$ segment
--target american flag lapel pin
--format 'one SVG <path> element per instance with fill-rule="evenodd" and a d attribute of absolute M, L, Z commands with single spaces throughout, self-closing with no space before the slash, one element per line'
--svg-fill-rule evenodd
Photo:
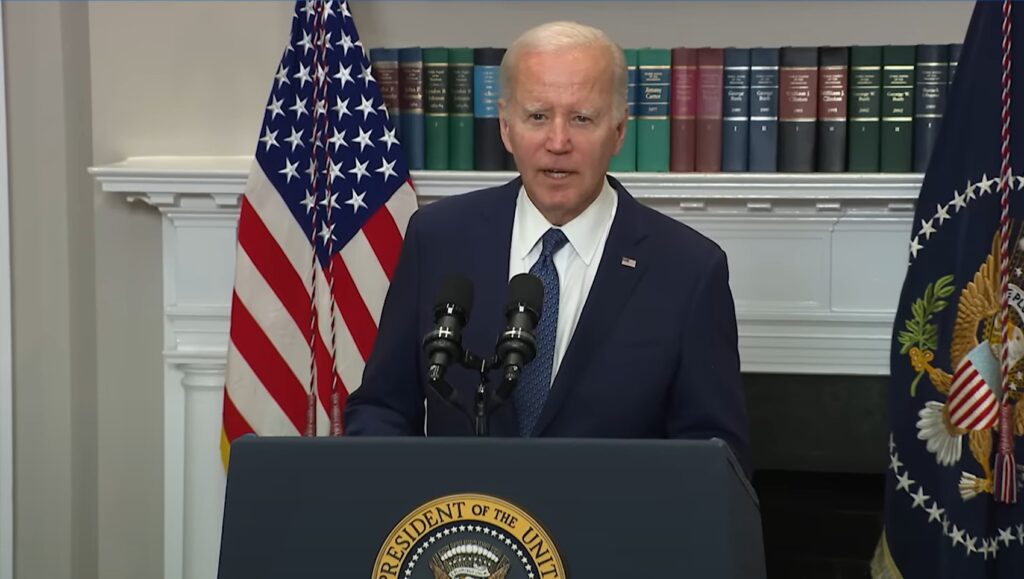
<path fill-rule="evenodd" d="M 622 257 L 621 261 L 621 265 L 627 267 L 631 268 L 635 268 L 637 263 L 635 259 L 628 257 Z"/>

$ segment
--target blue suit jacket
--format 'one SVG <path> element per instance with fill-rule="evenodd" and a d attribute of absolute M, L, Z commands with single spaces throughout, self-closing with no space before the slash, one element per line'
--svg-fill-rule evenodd
<path fill-rule="evenodd" d="M 638 203 L 615 179 L 608 177 L 618 195 L 618 207 L 594 282 L 533 435 L 555 437 L 677 438 L 722 438 L 749 472 L 747 419 L 740 378 L 735 313 L 724 252 L 714 243 L 688 227 Z M 516 200 L 522 182 L 517 179 L 505 185 L 448 198 L 419 209 L 412 218 L 382 314 L 378 335 L 359 389 L 347 399 L 344 432 L 351 435 L 472 435 L 467 419 L 449 406 L 426 384 L 426 362 L 420 341 L 432 328 L 432 307 L 442 280 L 451 275 L 466 275 L 475 287 L 475 300 L 462 345 L 480 356 L 492 356 L 498 335 L 504 328 L 511 238 Z M 491 415 L 492 436 L 517 436 L 517 418 L 513 400 Z M 459 367 L 451 367 L 446 376 L 466 403 L 471 403 L 479 375 Z M 635 259 L 635 268 L 622 265 L 623 258 Z"/>

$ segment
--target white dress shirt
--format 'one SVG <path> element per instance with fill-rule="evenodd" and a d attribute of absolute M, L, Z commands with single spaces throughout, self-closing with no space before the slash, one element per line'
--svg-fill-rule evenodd
<path fill-rule="evenodd" d="M 560 227 L 569 242 L 552 256 L 559 279 L 560 295 L 553 364 L 551 375 L 553 381 L 570 342 L 596 275 L 617 208 L 617 195 L 606 179 L 602 190 L 596 199 L 577 217 Z M 527 273 L 540 257 L 542 246 L 542 237 L 547 230 L 553 227 L 530 200 L 524 188 L 521 188 L 517 200 L 512 233 L 509 264 L 509 279 L 520 273 Z"/>

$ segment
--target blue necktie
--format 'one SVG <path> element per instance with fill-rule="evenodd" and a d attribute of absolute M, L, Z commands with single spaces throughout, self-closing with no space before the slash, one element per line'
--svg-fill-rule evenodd
<path fill-rule="evenodd" d="M 552 228 L 543 235 L 541 256 L 531 268 L 529 273 L 538 277 L 543 284 L 544 292 L 542 315 L 535 330 L 535 336 L 537 343 L 537 354 L 534 360 L 525 366 L 514 395 L 519 420 L 519 432 L 522 437 L 529 437 L 541 413 L 551 385 L 551 376 L 553 365 L 560 290 L 558 275 L 553 260 L 553 255 L 569 241 L 561 230 Z"/>

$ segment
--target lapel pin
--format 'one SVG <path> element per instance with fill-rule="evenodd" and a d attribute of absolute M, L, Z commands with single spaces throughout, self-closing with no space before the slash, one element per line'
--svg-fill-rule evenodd
<path fill-rule="evenodd" d="M 626 257 L 622 257 L 621 261 L 621 265 L 631 268 L 635 268 L 637 264 L 636 260 L 632 258 Z"/>

